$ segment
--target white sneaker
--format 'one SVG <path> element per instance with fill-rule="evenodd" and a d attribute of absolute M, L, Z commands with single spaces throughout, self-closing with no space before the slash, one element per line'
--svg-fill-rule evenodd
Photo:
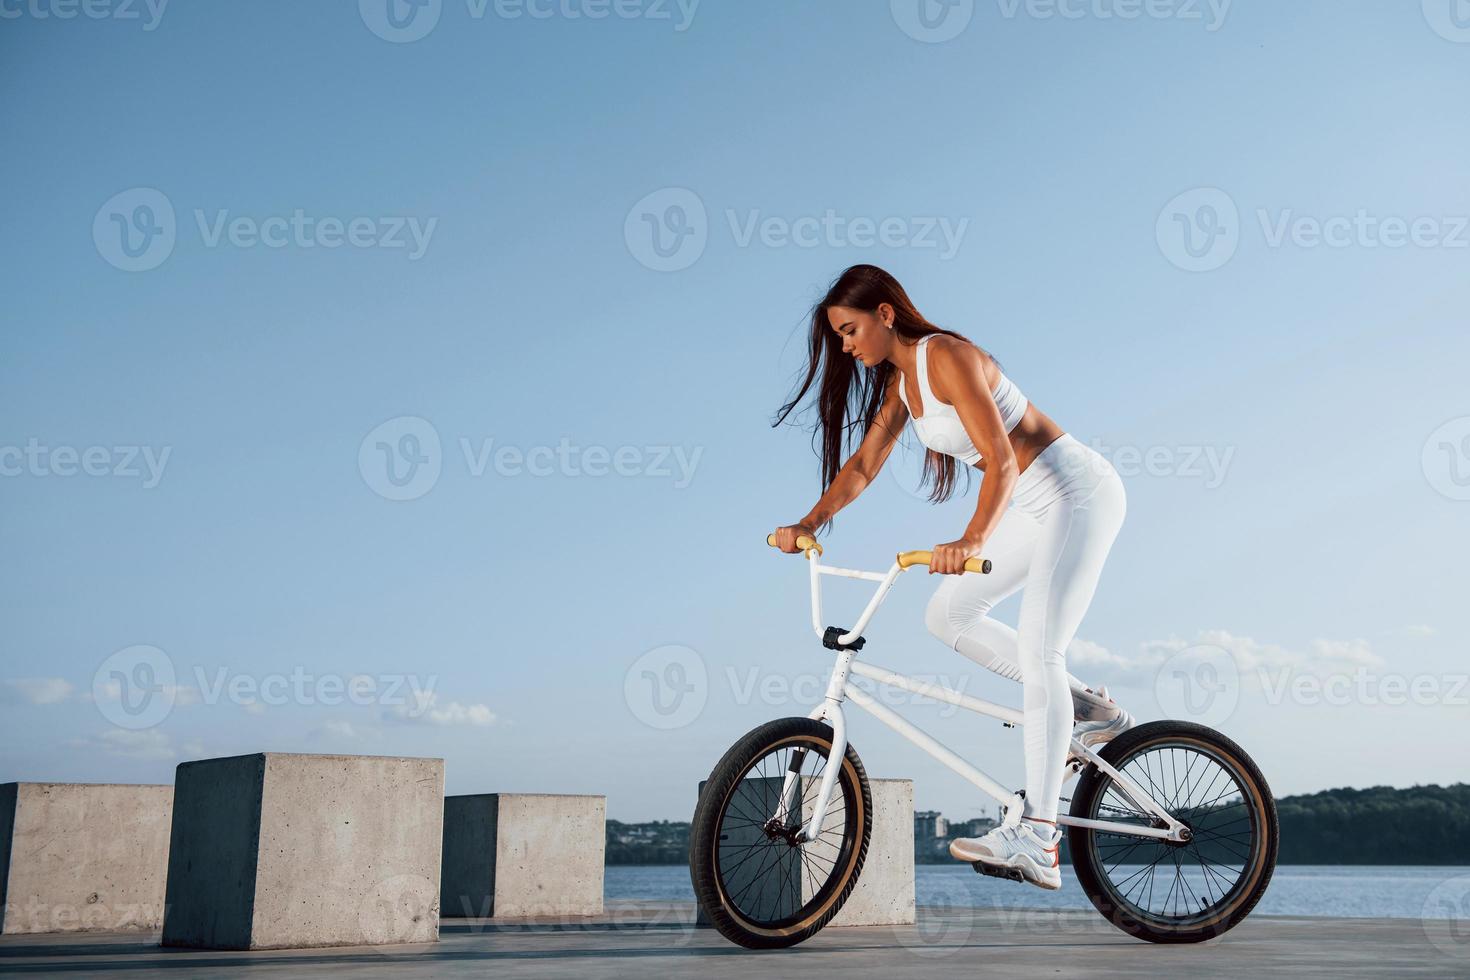
<path fill-rule="evenodd" d="M 1086 746 L 1094 747 L 1107 743 L 1120 734 L 1136 725 L 1135 719 L 1124 709 L 1117 707 L 1117 714 L 1109 720 L 1081 721 L 1074 725 L 1072 737 Z M 1066 765 L 1071 765 L 1075 762 L 1085 762 L 1085 757 L 1069 754 Z M 1100 687 L 1096 693 L 1111 702 L 1104 687 Z"/>
<path fill-rule="evenodd" d="M 973 863 L 984 873 L 1019 881 L 1026 881 L 1048 890 L 1058 890 L 1061 886 L 1059 855 L 1061 832 L 1055 825 L 1020 819 L 1019 809 L 1012 809 L 1002 824 L 980 838 L 958 838 L 950 843 L 949 851 L 956 859 Z"/>

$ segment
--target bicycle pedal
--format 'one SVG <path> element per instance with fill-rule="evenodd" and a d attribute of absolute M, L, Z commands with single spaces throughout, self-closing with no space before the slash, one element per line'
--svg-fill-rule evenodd
<path fill-rule="evenodd" d="M 1018 869 L 999 867 L 988 865 L 982 862 L 972 862 L 972 867 L 979 873 L 985 875 L 1014 881 L 1022 884 L 1026 880 Z"/>

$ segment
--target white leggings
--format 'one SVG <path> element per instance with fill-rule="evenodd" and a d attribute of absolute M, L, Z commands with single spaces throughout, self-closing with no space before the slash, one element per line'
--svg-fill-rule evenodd
<path fill-rule="evenodd" d="M 1092 599 L 1105 559 L 1126 515 L 1124 483 L 1106 458 L 1067 433 L 1047 447 L 1021 474 L 1003 518 L 983 545 L 981 556 L 994 562 L 991 574 L 946 575 L 925 610 L 927 627 L 939 640 L 994 672 L 1023 683 L 1024 740 L 1026 769 L 1025 816 L 1055 822 L 1074 717 L 1072 689 L 1086 687 L 1065 669 L 1065 654 Z M 1018 631 L 988 616 L 992 607 L 1024 585 Z"/>

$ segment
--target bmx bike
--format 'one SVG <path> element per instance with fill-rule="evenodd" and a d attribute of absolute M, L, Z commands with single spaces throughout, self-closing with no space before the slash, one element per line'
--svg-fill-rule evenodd
<path fill-rule="evenodd" d="M 716 929 L 744 948 L 792 947 L 816 934 L 838 913 L 858 881 L 871 837 L 872 797 L 864 765 L 848 740 L 844 700 L 863 709 L 1002 804 L 1019 812 L 1023 800 L 849 680 L 852 675 L 996 718 L 1011 727 L 1023 725 L 1023 712 L 859 661 L 864 631 L 903 569 L 929 563 L 931 551 L 903 551 L 885 573 L 823 565 L 820 544 L 804 534 L 796 540 L 809 562 L 812 628 L 836 660 L 824 699 L 807 717 L 788 717 L 762 724 L 741 737 L 715 765 L 699 796 L 691 827 L 690 872 L 695 894 Z M 1166 719 L 1135 726 L 1096 749 L 1072 739 L 1073 772 L 1081 772 L 1066 813 L 1059 815 L 1074 873 L 1093 906 L 1117 927 L 1139 938 L 1158 943 L 1193 943 L 1216 937 L 1243 920 L 1263 895 L 1275 867 L 1279 834 L 1274 798 L 1257 766 L 1235 742 L 1207 726 Z M 822 625 L 821 580 L 824 574 L 879 583 L 852 629 Z M 991 561 L 970 557 L 965 572 L 988 574 Z M 1014 875 L 976 863 L 975 870 L 1003 877 Z"/>

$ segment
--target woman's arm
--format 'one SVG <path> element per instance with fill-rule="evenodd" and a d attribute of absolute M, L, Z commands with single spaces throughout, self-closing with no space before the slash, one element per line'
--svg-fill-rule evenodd
<path fill-rule="evenodd" d="M 893 370 L 884 399 L 856 452 L 845 461 L 833 481 L 801 523 L 815 531 L 829 522 L 837 512 L 857 498 L 880 472 L 909 416 L 908 409 L 898 396 L 897 385 L 902 382 L 900 372 Z"/>
<path fill-rule="evenodd" d="M 969 437 L 984 458 L 986 465 L 975 513 L 959 540 L 936 546 L 929 572 L 956 574 L 962 572 L 965 560 L 976 555 L 1000 521 L 1019 475 L 1019 466 L 985 372 L 985 354 L 971 344 L 942 335 L 927 345 L 933 352 L 928 364 L 931 389 L 940 400 L 953 405 Z"/>

